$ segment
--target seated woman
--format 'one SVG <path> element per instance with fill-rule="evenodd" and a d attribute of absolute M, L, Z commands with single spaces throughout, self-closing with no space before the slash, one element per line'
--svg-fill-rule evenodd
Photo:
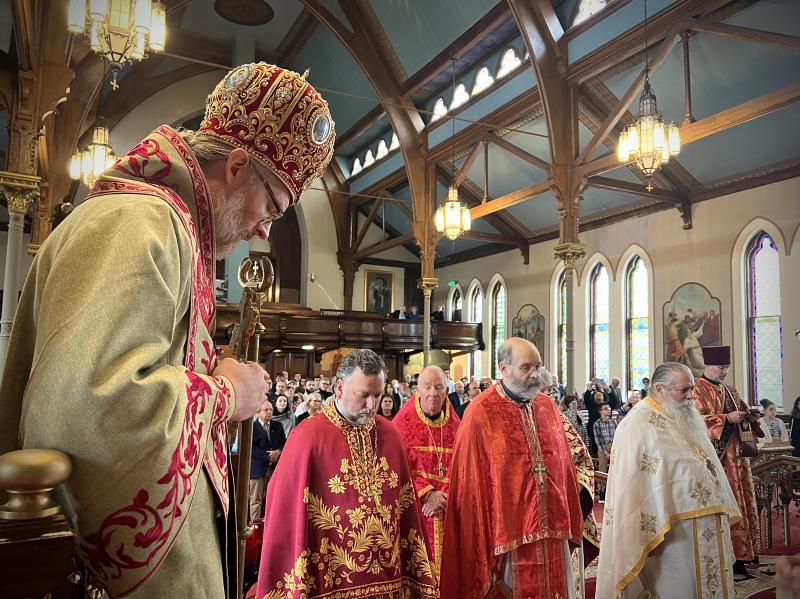
<path fill-rule="evenodd" d="M 780 419 L 776 417 L 776 407 L 774 403 L 767 399 L 762 399 L 760 402 L 764 410 L 764 416 L 758 421 L 765 434 L 764 438 L 758 438 L 759 445 L 765 445 L 769 444 L 776 445 L 790 445 L 790 439 L 784 422 Z"/>

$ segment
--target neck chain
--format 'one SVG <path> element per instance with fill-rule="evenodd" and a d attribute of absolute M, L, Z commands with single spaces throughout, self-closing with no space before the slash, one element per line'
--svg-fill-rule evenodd
<path fill-rule="evenodd" d="M 444 427 L 439 427 L 440 434 L 439 445 L 436 444 L 432 431 L 432 427 L 426 422 L 432 445 L 436 448 L 437 464 L 437 475 L 441 478 L 445 477 L 446 471 L 443 462 L 443 437 Z"/>

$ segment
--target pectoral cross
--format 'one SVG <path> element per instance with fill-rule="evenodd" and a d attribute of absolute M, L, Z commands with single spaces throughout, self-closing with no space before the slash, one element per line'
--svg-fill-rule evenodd
<path fill-rule="evenodd" d="M 442 462 L 440 460 L 437 465 L 437 471 L 439 478 L 444 477 L 444 476 L 446 472 L 445 468 Z"/>
<path fill-rule="evenodd" d="M 545 476 L 548 470 L 541 461 L 537 461 L 536 465 L 533 469 L 533 472 L 537 474 L 539 479 L 540 494 L 544 494 L 545 488 Z"/>

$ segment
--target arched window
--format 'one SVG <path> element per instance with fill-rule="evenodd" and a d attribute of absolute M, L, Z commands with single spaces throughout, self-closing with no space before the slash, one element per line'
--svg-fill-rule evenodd
<path fill-rule="evenodd" d="M 521 61 L 515 49 L 514 48 L 510 48 L 505 51 L 502 57 L 498 71 L 497 78 L 499 79 L 507 75 L 521 64 Z"/>
<path fill-rule="evenodd" d="M 746 256 L 748 320 L 749 328 L 750 387 L 752 403 L 756 404 L 762 399 L 770 399 L 778 405 L 782 405 L 783 393 L 782 356 L 782 329 L 780 295 L 779 252 L 772 238 L 762 230 L 751 240 Z"/>
<path fill-rule="evenodd" d="M 363 167 L 362 167 L 360 159 L 358 157 L 354 159 L 351 175 L 355 175 L 361 171 Z"/>
<path fill-rule="evenodd" d="M 388 153 L 388 149 L 385 140 L 381 140 L 378 146 L 376 156 L 376 160 L 379 160 L 385 157 Z"/>
<path fill-rule="evenodd" d="M 610 354 L 609 339 L 609 279 L 607 270 L 604 265 L 599 264 L 593 269 L 590 280 L 590 378 L 600 378 L 609 382 L 609 358 Z"/>
<path fill-rule="evenodd" d="M 610 0 L 581 0 L 577 13 L 572 23 L 572 26 L 576 26 L 587 19 L 594 14 L 605 8 L 609 1 Z"/>
<path fill-rule="evenodd" d="M 449 109 L 452 110 L 462 105 L 468 101 L 470 96 L 465 87 L 463 83 L 459 83 L 456 87 L 454 93 Z"/>
<path fill-rule="evenodd" d="M 435 103 L 433 109 L 433 114 L 431 118 L 431 122 L 438 120 L 445 115 L 448 111 L 443 98 L 438 98 Z"/>
<path fill-rule="evenodd" d="M 647 266 L 640 257 L 636 256 L 629 262 L 626 274 L 626 334 L 628 377 L 628 390 L 640 389 L 641 378 L 649 376 L 650 371 L 649 356 L 650 335 L 649 320 L 649 286 Z"/>
<path fill-rule="evenodd" d="M 391 151 L 396 149 L 400 147 L 399 144 L 399 140 L 395 132 L 394 134 L 393 132 L 389 149 Z"/>
<path fill-rule="evenodd" d="M 558 371 L 559 383 L 566 387 L 567 383 L 567 296 L 566 273 L 562 271 L 558 284 Z"/>
<path fill-rule="evenodd" d="M 463 302 L 460 291 L 457 286 L 453 291 L 449 308 L 450 319 L 455 321 L 455 316 L 457 315 L 461 316 L 462 306 L 463 308 Z"/>
<path fill-rule="evenodd" d="M 366 154 L 364 161 L 364 168 L 366 168 L 372 165 L 375 161 L 372 149 L 369 149 Z"/>
<path fill-rule="evenodd" d="M 476 285 L 471 294 L 469 304 L 470 313 L 469 317 L 471 322 L 482 322 L 483 318 L 483 300 L 482 291 L 479 285 Z M 471 354 L 470 363 L 472 375 L 478 382 L 482 375 L 482 370 L 481 366 L 482 358 L 482 354 L 481 350 L 476 350 Z"/>
<path fill-rule="evenodd" d="M 472 95 L 476 95 L 489 88 L 494 83 L 494 79 L 491 75 L 488 68 L 484 65 L 477 73 L 472 93 Z"/>
<path fill-rule="evenodd" d="M 492 322 L 491 353 L 492 367 L 495 379 L 500 379 L 502 376 L 497 360 L 497 351 L 500 346 L 506 339 L 506 292 L 505 287 L 501 282 L 497 282 L 492 291 Z"/>

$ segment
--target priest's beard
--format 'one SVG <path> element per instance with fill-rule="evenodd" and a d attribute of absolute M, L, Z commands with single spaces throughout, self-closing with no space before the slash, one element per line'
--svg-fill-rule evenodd
<path fill-rule="evenodd" d="M 539 379 L 532 379 L 527 377 L 518 379 L 513 374 L 509 373 L 509 375 L 503 378 L 503 382 L 511 392 L 525 400 L 531 399 L 538 394 L 541 388 L 541 383 Z"/>
<path fill-rule="evenodd" d="M 714 451 L 709 438 L 708 430 L 702 417 L 698 411 L 693 401 L 689 400 L 684 400 L 679 402 L 666 401 L 662 405 L 665 414 L 670 420 L 673 427 L 673 431 L 679 439 L 689 439 L 706 453 Z"/>
<path fill-rule="evenodd" d="M 245 211 L 246 197 L 242 191 L 234 192 L 227 194 L 222 190 L 214 186 L 209 186 L 212 205 L 214 223 L 216 258 L 221 259 L 229 255 L 237 244 L 247 237 L 247 229 L 245 218 Z"/>

